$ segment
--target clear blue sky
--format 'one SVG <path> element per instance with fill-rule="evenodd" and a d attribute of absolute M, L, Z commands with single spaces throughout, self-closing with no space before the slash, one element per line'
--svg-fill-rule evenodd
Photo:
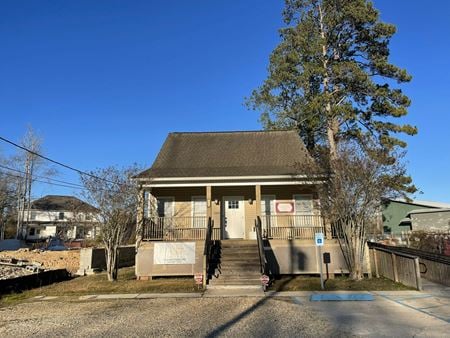
<path fill-rule="evenodd" d="M 282 26 L 281 13 L 284 0 L 202 1 L 47 1 L 3 0 L 0 4 L 1 17 L 0 26 L 0 135 L 18 142 L 29 123 L 43 136 L 46 155 L 84 170 L 113 164 L 122 165 L 137 162 L 147 166 L 151 164 L 168 132 L 175 131 L 245 130 L 259 129 L 258 113 L 245 109 L 243 101 L 265 78 L 269 54 L 279 41 L 277 30 Z M 413 76 L 413 82 L 403 87 L 412 100 L 409 116 L 404 120 L 419 127 L 419 135 L 409 139 L 408 166 L 417 186 L 424 192 L 417 198 L 450 202 L 450 155 L 449 144 L 450 112 L 448 80 L 450 76 L 450 1 L 438 0 L 432 2 L 377 0 L 374 5 L 381 11 L 383 20 L 397 25 L 398 31 L 391 44 L 392 61 L 408 70 Z M 34 194 L 70 193 L 70 190 L 40 185 Z M 73 181 L 77 176 L 61 169 L 59 178 Z M 6 144 L 0 144 L 0 151 L 7 153 L 12 150 Z"/>

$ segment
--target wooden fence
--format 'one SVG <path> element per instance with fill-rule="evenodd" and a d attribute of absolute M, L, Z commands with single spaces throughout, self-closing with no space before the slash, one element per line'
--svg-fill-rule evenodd
<path fill-rule="evenodd" d="M 420 271 L 421 277 L 426 278 L 426 279 L 443 285 L 450 286 L 450 256 L 443 255 L 412 248 L 403 247 L 397 246 L 389 246 L 377 243 L 369 243 L 369 248 L 382 248 L 414 256 L 419 258 Z"/>
<path fill-rule="evenodd" d="M 418 290 L 422 290 L 422 286 L 420 270 L 419 258 L 405 253 L 395 251 L 380 247 L 370 246 L 369 252 L 372 268 L 377 278 L 381 276 L 414 288 Z"/>

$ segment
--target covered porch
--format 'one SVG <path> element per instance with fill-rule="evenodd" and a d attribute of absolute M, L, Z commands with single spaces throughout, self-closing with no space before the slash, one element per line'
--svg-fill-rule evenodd
<path fill-rule="evenodd" d="M 219 183 L 200 186 L 170 186 L 158 184 L 141 188 L 141 195 L 142 206 L 139 213 L 142 218 L 143 227 L 142 240 L 147 241 L 170 241 L 203 240 L 207 237 L 208 222 L 211 220 L 212 225 L 211 240 L 240 239 L 256 239 L 255 223 L 258 217 L 261 219 L 262 237 L 266 239 L 296 239 L 313 240 L 316 232 L 322 232 L 331 239 L 331 229 L 326 225 L 320 213 L 320 204 L 314 184 L 292 182 L 266 182 L 259 184 L 250 183 L 230 184 Z"/>

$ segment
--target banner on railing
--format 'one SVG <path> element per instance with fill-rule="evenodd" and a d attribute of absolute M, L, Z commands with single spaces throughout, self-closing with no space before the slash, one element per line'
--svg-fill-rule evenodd
<path fill-rule="evenodd" d="M 154 243 L 154 264 L 195 264 L 195 242 L 186 242 L 182 243 Z"/>

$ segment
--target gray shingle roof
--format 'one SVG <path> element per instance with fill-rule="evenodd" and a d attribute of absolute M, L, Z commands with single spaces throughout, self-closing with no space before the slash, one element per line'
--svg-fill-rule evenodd
<path fill-rule="evenodd" d="M 43 197 L 33 201 L 31 205 L 31 209 L 49 211 L 67 211 L 90 212 L 97 212 L 97 209 L 91 205 L 73 196 L 51 195 L 47 195 Z"/>
<path fill-rule="evenodd" d="M 234 176 L 273 175 L 285 175 L 298 174 L 298 163 L 304 162 L 309 156 L 303 143 L 296 131 L 244 131 L 240 132 L 208 132 L 186 133 L 170 133 L 166 139 L 152 167 L 139 174 L 137 178 L 189 177 Z"/>

